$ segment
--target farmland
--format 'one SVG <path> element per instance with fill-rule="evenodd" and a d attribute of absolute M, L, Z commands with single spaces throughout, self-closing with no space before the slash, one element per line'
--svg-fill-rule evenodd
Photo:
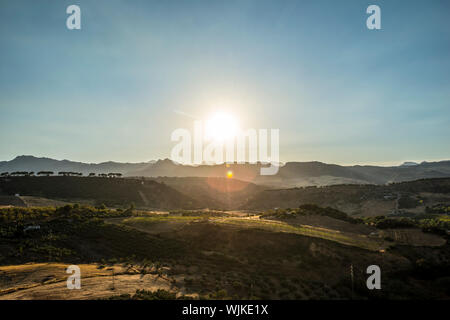
<path fill-rule="evenodd" d="M 429 243 L 420 242 L 422 230 L 414 229 L 417 234 L 405 243 L 404 237 L 387 241 L 384 236 L 372 238 L 366 233 L 377 231 L 388 232 L 363 223 L 357 228 L 353 223 L 325 216 L 325 226 L 319 226 L 320 216 L 315 215 L 316 223 L 308 225 L 295 218 L 286 218 L 269 212 L 258 214 L 203 210 L 145 211 L 130 208 L 118 209 L 98 208 L 82 205 L 67 205 L 59 208 L 14 208 L 0 209 L 1 218 L 0 273 L 1 284 L 0 299 L 98 299 L 127 297 L 154 298 L 154 296 L 135 292 L 163 290 L 165 296 L 208 299 L 349 299 L 352 295 L 348 272 L 349 264 L 353 265 L 355 272 L 355 286 L 353 295 L 361 299 L 376 298 L 394 298 L 447 297 L 446 284 L 447 278 L 443 267 L 448 266 L 448 247 L 444 238 L 431 234 Z M 372 264 L 381 265 L 385 287 L 381 292 L 368 291 L 365 285 L 365 268 Z M 81 265 L 84 289 L 76 293 L 66 289 L 64 268 L 73 264 Z M 21 225 L 39 224 L 40 230 L 24 233 L 19 232 Z M 348 225 L 346 231 L 333 229 L 329 219 L 335 223 L 341 222 Z M 431 270 L 432 280 L 423 277 L 424 271 L 429 275 Z"/>

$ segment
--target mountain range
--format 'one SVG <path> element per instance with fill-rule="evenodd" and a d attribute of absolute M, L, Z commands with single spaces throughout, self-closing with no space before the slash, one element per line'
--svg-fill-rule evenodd
<path fill-rule="evenodd" d="M 110 161 L 96 164 L 46 158 L 40 158 L 32 156 L 18 156 L 12 160 L 0 162 L 0 172 L 29 171 L 52 171 L 56 174 L 61 171 L 81 172 L 85 175 L 92 173 L 105 173 L 114 172 L 121 173 L 126 177 L 225 177 L 228 171 L 233 171 L 233 178 L 258 184 L 279 187 L 296 187 L 312 185 L 355 184 L 383 184 L 394 182 L 408 181 L 426 178 L 435 178 L 450 177 L 450 160 L 435 162 L 412 163 L 408 162 L 398 166 L 380 166 L 362 165 L 344 166 L 319 162 L 288 162 L 281 165 L 277 174 L 272 176 L 261 176 L 259 172 L 262 164 L 239 164 L 201 165 L 195 166 L 178 164 L 168 159 L 137 163 L 122 163 Z"/>

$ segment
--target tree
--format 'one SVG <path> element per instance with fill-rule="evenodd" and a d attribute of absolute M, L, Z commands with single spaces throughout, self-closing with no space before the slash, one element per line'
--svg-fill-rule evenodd
<path fill-rule="evenodd" d="M 25 171 L 14 171 L 16 172 L 12 172 L 11 175 L 12 176 L 28 176 L 29 174 L 29 172 Z"/>
<path fill-rule="evenodd" d="M 120 177 L 123 175 L 120 173 L 108 173 L 107 175 L 110 177 Z"/>
<path fill-rule="evenodd" d="M 52 171 L 41 171 L 36 174 L 39 176 L 43 175 L 46 176 L 52 175 L 55 173 Z"/>
<path fill-rule="evenodd" d="M 79 172 L 70 172 L 62 171 L 57 173 L 59 174 L 57 175 L 70 176 L 82 176 L 83 174 Z"/>

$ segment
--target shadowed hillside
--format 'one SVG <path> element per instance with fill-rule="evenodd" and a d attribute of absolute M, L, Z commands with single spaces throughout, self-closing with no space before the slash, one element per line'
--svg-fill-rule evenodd
<path fill-rule="evenodd" d="M 155 179 L 155 181 L 161 182 L 196 200 L 205 207 L 216 209 L 237 209 L 243 205 L 255 194 L 266 189 L 265 187 L 251 183 L 235 179 L 222 178 L 210 177 L 212 178 L 192 177 L 186 177 L 182 178 L 178 177 L 160 177 Z"/>
<path fill-rule="evenodd" d="M 92 200 L 97 204 L 116 205 L 128 205 L 132 203 L 139 207 L 156 208 L 194 208 L 198 207 L 198 203 L 191 198 L 181 193 L 166 185 L 150 180 L 90 177 L 56 177 L 10 177 L 0 179 L 0 189 L 4 194 L 11 195 L 17 194 L 29 196 L 35 196 L 54 199 L 69 200 L 75 200 L 79 199 Z"/>

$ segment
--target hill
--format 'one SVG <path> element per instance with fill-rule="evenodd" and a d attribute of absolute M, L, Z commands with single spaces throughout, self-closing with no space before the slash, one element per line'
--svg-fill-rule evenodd
<path fill-rule="evenodd" d="M 175 209 L 176 208 L 197 208 L 200 204 L 193 199 L 162 183 L 150 180 L 91 177 L 64 177 L 56 176 L 54 177 L 9 177 L 0 179 L 0 189 L 3 194 L 8 195 L 20 194 L 20 195 L 41 197 L 53 199 L 75 201 L 79 199 L 90 200 L 97 204 L 103 204 L 113 206 L 119 205 L 120 206 L 135 204 L 137 207 Z"/>
<path fill-rule="evenodd" d="M 188 196 L 196 200 L 205 207 L 216 209 L 225 209 L 230 210 L 240 208 L 253 196 L 257 193 L 267 189 L 266 187 L 235 179 L 212 177 L 207 178 L 201 177 L 160 177 L 153 179 L 158 182 L 163 183 Z"/>
<path fill-rule="evenodd" d="M 92 299 L 98 297 L 129 298 L 137 289 L 154 290 L 160 288 L 176 293 L 195 294 L 205 299 L 423 299 L 448 299 L 449 245 L 442 237 L 439 244 L 405 245 L 395 239 L 390 241 L 368 237 L 363 226 L 342 231 L 332 229 L 329 219 L 350 225 L 343 214 L 333 210 L 309 207 L 293 218 L 275 217 L 274 221 L 256 216 L 248 217 L 224 216 L 198 211 L 178 215 L 103 209 L 81 206 L 66 206 L 59 208 L 14 208 L 0 209 L 0 276 L 0 299 L 34 299 L 38 298 L 59 299 Z M 64 266 L 79 264 L 85 273 L 82 289 L 75 294 L 65 288 Z M 373 264 L 379 265 L 383 273 L 383 290 L 368 290 L 366 284 L 366 267 Z M 326 217 L 327 227 L 308 226 L 296 219 L 304 217 Z M 39 230 L 25 232 L 23 227 L 31 224 L 40 226 Z M 349 277 L 349 265 L 354 268 L 354 289 Z M 117 272 L 115 280 L 111 279 L 113 269 Z M 375 230 L 374 226 L 368 226 L 369 231 Z"/>
<path fill-rule="evenodd" d="M 0 172 L 28 171 L 32 171 L 36 173 L 40 171 L 52 171 L 56 172 L 63 171 L 80 172 L 86 175 L 92 172 L 95 173 L 101 173 L 116 172 L 125 173 L 132 170 L 138 170 L 151 164 L 153 162 L 143 163 L 122 163 L 110 161 L 96 164 L 94 163 L 86 163 L 67 160 L 59 160 L 43 157 L 38 157 L 23 155 L 24 156 L 19 156 L 10 161 L 4 161 L 0 162 Z"/>
<path fill-rule="evenodd" d="M 382 185 L 337 185 L 318 187 L 313 186 L 300 188 L 278 189 L 268 189 L 255 194 L 241 207 L 246 209 L 261 210 L 277 208 L 295 208 L 305 204 L 314 204 L 322 206 L 328 206 L 345 212 L 350 215 L 373 216 L 381 215 L 424 214 L 431 208 L 440 204 L 450 205 L 450 178 L 441 178 L 437 179 L 427 179 Z"/>
<path fill-rule="evenodd" d="M 193 166 L 177 164 L 168 159 L 138 163 L 105 162 L 97 164 L 90 164 L 65 160 L 57 160 L 46 158 L 38 158 L 31 156 L 19 156 L 12 160 L 0 162 L 0 172 L 29 171 L 52 171 L 56 173 L 60 171 L 67 171 L 80 172 L 85 175 L 89 173 L 100 173 L 117 172 L 130 177 L 202 177 L 206 178 L 217 177 L 226 177 L 227 171 L 232 170 L 234 178 L 239 180 L 281 188 L 296 187 L 315 185 L 319 186 L 339 184 L 384 184 L 394 182 L 410 181 L 420 179 L 450 177 L 450 161 L 430 162 L 424 162 L 414 165 L 404 165 L 384 167 L 380 166 L 344 166 L 319 162 L 289 162 L 281 166 L 278 173 L 272 176 L 260 176 L 261 163 L 256 164 L 204 165 Z"/>
<path fill-rule="evenodd" d="M 297 188 L 275 189 L 235 179 L 194 177 L 122 178 L 82 177 L 67 177 L 61 176 L 39 177 L 0 177 L 0 205 L 24 205 L 24 201 L 30 205 L 34 203 L 41 205 L 55 203 L 63 203 L 60 201 L 98 204 L 104 204 L 110 206 L 128 206 L 132 203 L 141 208 L 153 209 L 191 209 L 208 208 L 218 210 L 243 210 L 258 211 L 277 208 L 296 208 L 305 204 L 313 204 L 330 207 L 344 212 L 350 215 L 365 216 L 391 215 L 398 216 L 415 216 L 444 208 L 450 207 L 450 178 L 427 179 L 382 185 L 360 184 L 336 185 L 317 187 L 313 186 Z M 20 198 L 13 196 L 19 194 Z"/>

